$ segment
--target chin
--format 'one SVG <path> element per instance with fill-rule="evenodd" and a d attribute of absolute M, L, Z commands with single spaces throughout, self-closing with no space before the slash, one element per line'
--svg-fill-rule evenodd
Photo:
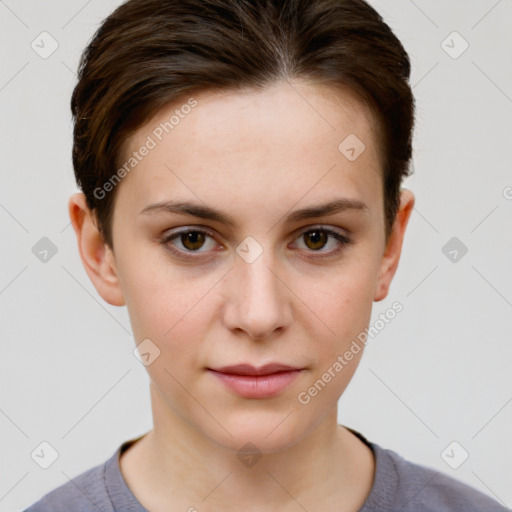
<path fill-rule="evenodd" d="M 248 443 L 254 445 L 261 454 L 277 453 L 289 449 L 301 440 L 313 426 L 297 423 L 297 412 L 295 411 L 290 414 L 291 408 L 287 410 L 261 411 L 249 411 L 240 409 L 230 414 L 223 415 L 222 425 L 225 429 L 210 424 L 209 433 L 203 429 L 203 433 L 215 442 L 238 453 L 244 446 L 249 451 Z"/>

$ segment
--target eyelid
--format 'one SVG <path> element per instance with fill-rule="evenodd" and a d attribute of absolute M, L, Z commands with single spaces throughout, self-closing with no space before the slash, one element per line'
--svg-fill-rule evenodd
<path fill-rule="evenodd" d="M 167 235 L 163 236 L 171 239 L 183 233 L 198 232 L 206 234 L 212 238 L 216 236 L 213 230 L 205 226 L 197 225 L 192 225 L 190 226 L 183 226 L 177 229 L 176 231 L 172 230 L 172 232 Z"/>
<path fill-rule="evenodd" d="M 315 224 L 304 226 L 295 231 L 296 235 L 293 235 L 296 237 L 302 234 L 316 230 L 320 230 L 332 234 L 332 233 L 348 238 L 348 231 L 341 228 L 326 224 Z"/>

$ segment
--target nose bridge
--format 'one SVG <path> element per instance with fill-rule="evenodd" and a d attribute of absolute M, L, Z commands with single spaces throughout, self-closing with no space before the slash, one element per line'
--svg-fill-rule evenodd
<path fill-rule="evenodd" d="M 262 339 L 268 337 L 275 329 L 285 326 L 290 320 L 290 307 L 287 296 L 286 288 L 281 281 L 279 266 L 271 249 L 264 247 L 249 236 L 237 249 L 238 254 L 236 258 L 233 279 L 233 285 L 229 318 L 230 327 L 244 330 L 253 338 Z"/>

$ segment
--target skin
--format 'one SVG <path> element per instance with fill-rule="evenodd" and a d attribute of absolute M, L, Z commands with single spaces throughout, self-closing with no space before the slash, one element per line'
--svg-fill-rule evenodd
<path fill-rule="evenodd" d="M 302 81 L 280 82 L 261 90 L 194 94 L 198 104 L 118 185 L 113 218 L 113 251 L 104 244 L 82 193 L 70 197 L 69 210 L 84 267 L 101 297 L 111 305 L 127 306 L 136 343 L 149 338 L 161 353 L 148 367 L 154 428 L 120 457 L 121 470 L 128 485 L 141 504 L 150 510 L 247 511 L 359 510 L 371 490 L 376 465 L 371 450 L 337 421 L 337 403 L 359 364 L 363 349 L 306 406 L 298 401 L 298 394 L 312 386 L 370 323 L 372 304 L 385 298 L 398 265 L 405 231 L 415 200 L 412 192 L 402 188 L 400 208 L 389 240 L 385 240 L 380 150 L 371 113 L 350 91 L 333 90 Z M 264 399 L 247 399 L 234 394 L 205 368 L 246 362 L 259 366 L 273 360 L 304 369 L 280 395 Z M 150 204 L 173 199 L 190 201 L 224 211 L 234 219 L 236 226 L 186 215 L 159 212 L 140 214 Z M 284 217 L 294 210 L 342 198 L 361 200 L 367 210 L 347 210 L 331 215 L 286 224 Z M 168 106 L 126 141 L 126 155 L 140 147 L 158 124 L 167 119 L 184 102 Z M 179 236 L 165 246 L 161 236 L 185 228 L 207 228 L 215 236 L 195 245 Z M 349 134 L 356 134 L 367 148 L 355 161 L 349 161 L 337 148 Z M 248 236 L 255 238 L 264 252 L 250 264 L 235 251 Z M 310 235 L 313 227 L 329 228 L 347 236 L 352 243 L 341 247 L 332 236 L 320 244 Z M 264 455 L 253 467 L 246 467 L 236 455 L 239 449 L 250 441 Z M 180 258 L 170 252 L 169 245 L 184 255 Z"/>

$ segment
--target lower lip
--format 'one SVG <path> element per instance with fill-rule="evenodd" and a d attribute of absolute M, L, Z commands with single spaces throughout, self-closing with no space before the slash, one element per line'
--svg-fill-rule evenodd
<path fill-rule="evenodd" d="M 219 379 L 231 390 L 237 394 L 245 398 L 268 398 L 276 395 L 283 391 L 301 373 L 301 370 L 295 370 L 282 372 L 268 375 L 254 376 L 228 374 L 210 370 L 209 371 Z"/>

